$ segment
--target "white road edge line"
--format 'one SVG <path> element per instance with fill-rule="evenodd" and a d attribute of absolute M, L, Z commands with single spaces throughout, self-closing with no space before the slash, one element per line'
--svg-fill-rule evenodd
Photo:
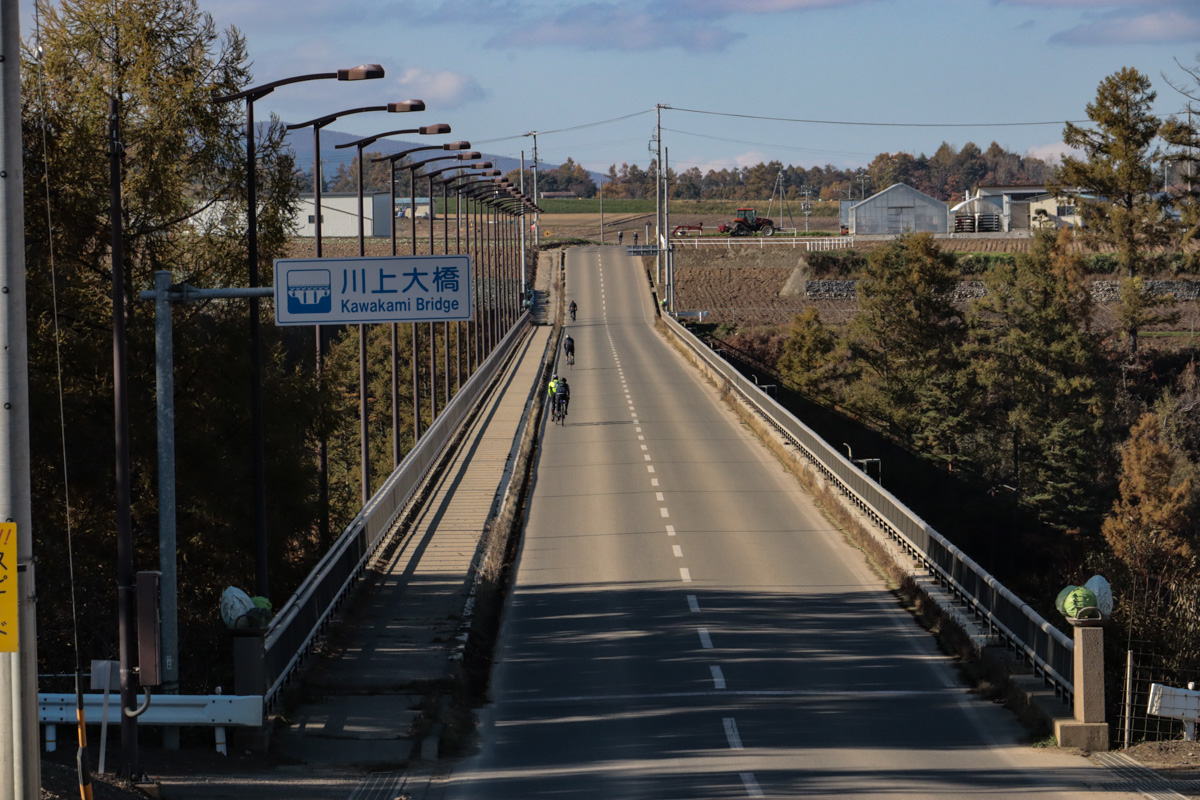
<path fill-rule="evenodd" d="M 749 772 L 741 772 L 740 776 L 749 797 L 766 797 L 759 786 L 753 773 Z"/>
<path fill-rule="evenodd" d="M 743 744 L 737 728 L 735 718 L 722 718 L 727 740 L 731 750 L 744 750 Z"/>

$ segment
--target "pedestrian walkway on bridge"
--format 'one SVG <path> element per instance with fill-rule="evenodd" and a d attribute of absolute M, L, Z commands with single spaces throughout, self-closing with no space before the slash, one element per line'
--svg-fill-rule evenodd
<path fill-rule="evenodd" d="M 390 799 L 399 796 L 421 798 L 437 752 L 436 733 L 414 729 L 427 688 L 452 676 L 461 645 L 460 626 L 483 530 L 505 494 L 520 433 L 531 417 L 527 410 L 540 386 L 540 376 L 558 303 L 558 253 L 543 253 L 540 258 L 533 317 L 539 323 L 519 346 L 495 391 L 486 399 L 445 468 L 433 480 L 407 531 L 379 551 L 373 577 L 365 584 L 331 632 L 323 652 L 304 676 L 297 706 L 281 715 L 271 738 L 269 768 L 252 756 L 230 763 L 228 774 L 179 774 L 159 777 L 164 796 L 177 800 L 206 800 L 268 797 Z M 154 773 L 152 758 L 143 762 Z"/>

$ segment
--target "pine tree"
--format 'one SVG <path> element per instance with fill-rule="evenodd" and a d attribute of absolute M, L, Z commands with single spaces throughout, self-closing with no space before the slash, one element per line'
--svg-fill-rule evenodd
<path fill-rule="evenodd" d="M 1134 278 L 1144 271 L 1149 251 L 1170 243 L 1174 226 L 1165 210 L 1165 200 L 1159 189 L 1155 168 L 1162 155 L 1155 144 L 1164 126 L 1152 110 L 1157 94 L 1151 90 L 1150 80 L 1133 68 L 1124 68 L 1100 82 L 1095 100 L 1087 106 L 1087 115 L 1096 128 L 1083 128 L 1068 122 L 1062 136 L 1065 144 L 1083 151 L 1084 159 L 1066 156 L 1054 174 L 1052 192 L 1079 192 L 1076 201 L 1083 223 L 1085 241 L 1114 247 L 1128 278 Z M 1136 355 L 1138 330 L 1147 322 L 1140 307 L 1154 301 L 1145 297 L 1140 286 L 1127 282 L 1122 288 L 1122 303 L 1128 309 L 1124 315 L 1131 355 Z"/>
<path fill-rule="evenodd" d="M 955 308 L 950 295 L 959 278 L 951 257 L 941 252 L 930 234 L 906 235 L 871 254 L 862 279 L 858 282 L 858 307 L 846 337 L 854 376 L 846 399 L 858 412 L 885 422 L 894 437 L 908 445 L 937 442 L 936 454 L 953 464 L 957 450 L 946 447 L 954 437 L 949 429 L 962 421 L 959 404 L 966 398 L 945 385 L 961 367 L 957 352 L 964 330 L 961 314 Z"/>

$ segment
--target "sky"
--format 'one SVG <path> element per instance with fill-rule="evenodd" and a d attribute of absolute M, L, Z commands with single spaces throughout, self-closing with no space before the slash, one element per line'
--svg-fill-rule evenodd
<path fill-rule="evenodd" d="M 1051 159 L 1061 154 L 1063 121 L 1086 121 L 1086 108 L 1104 77 L 1131 66 L 1149 77 L 1158 95 L 1154 110 L 1163 115 L 1179 112 L 1187 102 L 1167 80 L 1200 94 L 1200 85 L 1181 67 L 1200 68 L 1200 0 L 554 0 L 197 0 L 220 30 L 234 25 L 247 39 L 255 83 L 367 63 L 384 65 L 386 78 L 358 83 L 315 81 L 281 87 L 255 104 L 256 119 L 272 113 L 291 123 L 347 109 L 419 97 L 428 109 L 403 119 L 376 112 L 346 116 L 327 128 L 363 136 L 442 121 L 482 152 L 532 160 L 535 136 L 540 162 L 560 163 L 569 157 L 596 172 L 626 163 L 647 167 L 661 109 L 662 143 L 672 170 L 732 168 L 776 160 L 786 165 L 862 168 L 881 152 L 934 153 L 941 143 L 989 145 L 993 140 L 1011 151 Z M 20 0 L 24 37 L 34 33 L 33 0 Z"/>

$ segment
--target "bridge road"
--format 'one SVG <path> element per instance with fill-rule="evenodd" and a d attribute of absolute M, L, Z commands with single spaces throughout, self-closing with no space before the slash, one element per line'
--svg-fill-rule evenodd
<path fill-rule="evenodd" d="M 574 248 L 567 256 L 565 301 L 578 300 L 578 322 L 567 324 L 578 349 L 568 424 L 544 429 L 524 538 L 492 686 L 493 703 L 482 712 L 482 752 L 460 764 L 441 788 L 453 800 L 548 797 L 615 798 L 848 797 L 1133 798 L 1104 782 L 1108 774 L 1083 758 L 1016 744 L 1023 735 L 1007 710 L 969 697 L 947 661 L 793 480 L 721 402 L 716 393 L 653 329 L 654 313 L 645 273 L 638 261 L 610 248 Z"/>

